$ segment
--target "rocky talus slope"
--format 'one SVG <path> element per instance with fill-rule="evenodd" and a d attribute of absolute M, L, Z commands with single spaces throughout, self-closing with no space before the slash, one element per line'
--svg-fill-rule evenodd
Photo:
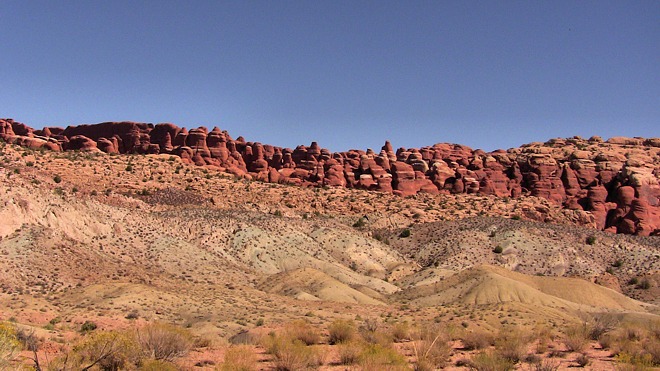
<path fill-rule="evenodd" d="M 10 119 L 0 119 L 0 139 L 35 149 L 97 151 L 113 154 L 169 154 L 178 156 L 187 162 L 216 169 L 242 178 L 313 187 L 328 186 L 390 192 L 404 196 L 420 193 L 475 194 L 501 197 L 538 196 L 567 209 L 590 212 L 595 228 L 611 232 L 644 235 L 660 234 L 660 138 L 611 138 L 605 141 L 598 137 L 558 139 L 524 145 L 518 148 L 488 152 L 456 144 L 441 143 L 421 148 L 400 148 L 395 150 L 388 141 L 379 152 L 355 150 L 331 153 L 314 142 L 309 146 L 299 146 L 293 149 L 246 141 L 241 137 L 234 139 L 225 131 L 215 128 L 210 131 L 203 127 L 188 130 L 169 123 L 153 124 L 129 122 L 108 122 L 91 125 L 70 126 L 66 128 L 48 127 L 38 130 Z"/>

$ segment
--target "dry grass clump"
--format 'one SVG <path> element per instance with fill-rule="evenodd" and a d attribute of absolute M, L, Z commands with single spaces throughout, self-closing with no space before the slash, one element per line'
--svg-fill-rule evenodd
<path fill-rule="evenodd" d="M 311 345 L 319 343 L 321 337 L 318 331 L 307 322 L 303 320 L 299 320 L 288 323 L 284 329 L 285 336 L 291 339 L 298 340 L 302 342 L 306 345 Z"/>
<path fill-rule="evenodd" d="M 504 357 L 497 352 L 493 351 L 482 351 L 471 358 L 469 363 L 470 369 L 477 371 L 504 371 L 513 370 L 515 366 L 514 362 Z"/>
<path fill-rule="evenodd" d="M 339 363 L 343 365 L 352 365 L 358 363 L 360 358 L 360 354 L 364 345 L 362 343 L 355 341 L 350 342 L 346 342 L 338 344 Z"/>
<path fill-rule="evenodd" d="M 590 364 L 590 359 L 588 355 L 584 353 L 580 353 L 575 360 L 579 367 L 585 367 Z"/>
<path fill-rule="evenodd" d="M 272 354 L 275 358 L 275 369 L 281 371 L 291 371 L 317 367 L 325 362 L 318 347 L 310 346 L 301 340 L 292 336 L 290 332 L 285 331 L 283 336 L 272 333 L 262 339 L 262 345 L 266 350 L 267 353 Z"/>
<path fill-rule="evenodd" d="M 535 371 L 556 371 L 559 369 L 560 365 L 559 361 L 548 359 L 544 359 L 546 360 L 540 360 L 530 365 L 530 370 Z"/>
<path fill-rule="evenodd" d="M 499 333 L 495 343 L 495 347 L 498 355 L 514 364 L 520 361 L 525 355 L 527 351 L 527 347 L 528 343 L 531 339 L 527 336 L 518 328 L 504 328 Z"/>
<path fill-rule="evenodd" d="M 536 338 L 535 353 L 540 354 L 544 353 L 549 349 L 549 344 L 553 341 L 555 336 L 551 328 L 547 326 L 539 326 L 534 329 L 534 334 Z"/>
<path fill-rule="evenodd" d="M 218 369 L 222 371 L 252 371 L 258 369 L 257 359 L 256 355 L 251 347 L 246 345 L 231 346 L 225 354 L 224 361 Z"/>
<path fill-rule="evenodd" d="M 179 357 L 185 356 L 192 347 L 192 336 L 188 330 L 172 325 L 161 323 L 152 323 L 136 331 L 136 337 L 145 358 L 150 358 L 158 360 L 171 361 Z"/>
<path fill-rule="evenodd" d="M 495 339 L 491 333 L 484 330 L 477 330 L 473 331 L 466 331 L 459 337 L 463 345 L 465 350 L 480 350 L 494 344 Z"/>
<path fill-rule="evenodd" d="M 389 370 L 393 371 L 398 370 L 408 370 L 408 364 L 405 358 L 393 348 L 384 346 L 380 344 L 365 344 L 359 356 L 359 364 L 362 370 L 367 371 L 372 371 Z"/>
<path fill-rule="evenodd" d="M 335 320 L 328 328 L 329 336 L 328 340 L 329 344 L 339 344 L 349 342 L 354 339 L 356 331 L 353 321 L 345 320 Z"/>
<path fill-rule="evenodd" d="M 429 325 L 423 324 L 413 333 L 413 348 L 416 362 L 415 365 L 415 370 L 421 371 L 432 370 L 445 366 L 451 353 L 451 348 L 448 343 L 450 339 L 448 335 L 442 331 L 437 325 Z"/>
<path fill-rule="evenodd" d="M 275 364 L 276 369 L 280 371 L 290 371 L 299 370 L 307 368 L 314 368 L 323 364 L 322 354 L 317 347 L 308 346 L 299 340 L 294 340 L 292 341 L 284 341 L 279 347 L 278 351 L 275 355 L 276 359 Z"/>
<path fill-rule="evenodd" d="M 359 328 L 359 333 L 364 341 L 370 344 L 379 344 L 385 347 L 391 347 L 393 341 L 391 335 L 391 334 L 380 331 L 380 325 L 378 321 L 374 319 L 366 319 Z"/>
<path fill-rule="evenodd" d="M 566 347 L 568 351 L 575 352 L 582 352 L 586 348 L 590 341 L 590 328 L 585 324 L 568 327 L 565 331 L 563 342 Z"/>
<path fill-rule="evenodd" d="M 589 330 L 589 336 L 591 340 L 599 340 L 603 336 L 617 328 L 620 324 L 620 320 L 615 316 L 611 314 L 606 313 L 604 314 L 595 315 L 592 319 L 588 324 Z"/>
<path fill-rule="evenodd" d="M 147 360 L 143 362 L 139 369 L 141 371 L 177 371 L 180 369 L 176 365 L 170 362 L 160 360 L 150 359 L 152 360 Z"/>
<path fill-rule="evenodd" d="M 652 324 L 647 330 L 637 326 L 625 326 L 603 337 L 600 341 L 601 345 L 605 348 L 607 346 L 615 356 L 620 367 L 625 368 L 634 367 L 634 369 L 644 369 L 656 366 L 660 366 L 660 337 Z"/>
<path fill-rule="evenodd" d="M 410 325 L 406 322 L 398 322 L 393 325 L 390 331 L 393 342 L 401 342 L 406 341 L 411 339 L 411 334 Z"/>

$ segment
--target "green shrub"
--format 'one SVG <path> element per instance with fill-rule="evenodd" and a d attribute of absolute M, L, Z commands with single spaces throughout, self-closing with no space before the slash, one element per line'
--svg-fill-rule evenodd
<path fill-rule="evenodd" d="M 81 369 L 85 369 L 91 365 L 98 365 L 101 370 L 118 370 L 127 368 L 130 365 L 135 365 L 140 363 L 140 355 L 139 348 L 135 339 L 131 334 L 112 331 L 102 331 L 90 335 L 84 338 L 81 343 L 77 344 L 74 348 L 75 355 L 80 357 L 79 362 Z"/>
<path fill-rule="evenodd" d="M 54 182 L 56 183 L 60 183 L 62 180 L 60 176 L 59 175 L 55 175 L 53 179 Z"/>
<path fill-rule="evenodd" d="M 648 290 L 651 286 L 650 282 L 648 279 L 644 279 L 638 284 L 637 288 L 645 290 Z"/>
<path fill-rule="evenodd" d="M 399 235 L 399 237 L 404 238 L 410 237 L 411 235 L 411 230 L 407 228 L 406 227 Z"/>
<path fill-rule="evenodd" d="M 593 235 L 586 238 L 586 244 L 591 245 L 593 245 L 597 242 L 597 238 Z"/>
<path fill-rule="evenodd" d="M 365 226 L 366 225 L 366 221 L 365 221 L 364 217 L 360 217 L 353 225 L 354 228 L 361 228 Z"/>
<path fill-rule="evenodd" d="M 85 321 L 81 326 L 80 332 L 85 333 L 91 332 L 97 328 L 97 326 L 94 322 L 90 321 Z"/>
<path fill-rule="evenodd" d="M 492 251 L 497 254 L 498 254 L 502 253 L 503 249 L 500 245 L 497 245 Z"/>

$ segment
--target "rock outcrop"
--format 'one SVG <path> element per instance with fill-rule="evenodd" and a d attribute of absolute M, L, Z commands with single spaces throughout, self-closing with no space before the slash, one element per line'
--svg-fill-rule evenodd
<path fill-rule="evenodd" d="M 38 131 L 11 119 L 0 119 L 0 136 L 4 141 L 35 149 L 97 151 L 115 154 L 171 154 L 179 156 L 185 161 L 200 166 L 209 166 L 242 178 L 312 187 L 345 187 L 395 193 L 405 197 L 421 193 L 468 193 L 501 197 L 538 196 L 569 209 L 593 214 L 593 227 L 611 232 L 650 235 L 660 235 L 660 138 L 630 138 L 618 137 L 603 141 L 600 137 L 556 139 L 488 153 L 461 145 L 442 143 L 420 148 L 400 148 L 395 151 L 388 140 L 378 153 L 370 149 L 332 153 L 314 142 L 291 149 L 245 141 L 241 136 L 235 140 L 217 127 L 210 131 L 203 127 L 188 130 L 169 123 L 153 124 L 129 122 L 106 122 L 98 124 L 71 126 L 66 128 L 48 127 Z"/>

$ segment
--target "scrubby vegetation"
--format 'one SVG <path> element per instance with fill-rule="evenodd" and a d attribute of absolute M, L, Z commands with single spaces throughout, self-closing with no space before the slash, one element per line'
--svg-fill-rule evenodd
<path fill-rule="evenodd" d="M 198 361 L 200 365 L 213 365 L 218 370 L 257 370 L 263 361 L 277 370 L 292 370 L 315 369 L 325 365 L 340 365 L 367 370 L 434 370 L 447 366 L 452 354 L 464 352 L 456 363 L 474 370 L 510 370 L 517 368 L 554 371 L 560 366 L 591 367 L 595 360 L 589 350 L 602 348 L 610 351 L 610 362 L 615 361 L 619 369 L 645 369 L 660 365 L 660 324 L 652 322 L 646 325 L 622 323 L 613 315 L 596 315 L 582 322 L 559 330 L 560 336 L 555 337 L 555 331 L 544 325 L 529 329 L 508 325 L 495 332 L 484 329 L 455 328 L 442 323 L 427 322 L 411 323 L 404 322 L 384 323 L 374 318 L 360 319 L 357 325 L 353 320 L 338 319 L 326 325 L 325 331 L 304 320 L 289 322 L 264 335 L 253 345 L 232 345 L 227 347 L 221 360 Z M 12 365 L 29 364 L 38 369 L 69 370 L 81 369 L 96 370 L 181 370 L 180 362 L 192 348 L 214 348 L 213 342 L 200 338 L 195 340 L 189 330 L 175 325 L 155 322 L 122 330 L 96 330 L 82 333 L 56 357 L 46 360 L 37 356 L 41 342 L 33 332 L 9 322 L 1 322 L 0 330 L 0 369 L 13 369 Z M 17 358 L 20 350 L 34 351 L 34 357 Z M 268 358 L 259 360 L 260 348 Z"/>

